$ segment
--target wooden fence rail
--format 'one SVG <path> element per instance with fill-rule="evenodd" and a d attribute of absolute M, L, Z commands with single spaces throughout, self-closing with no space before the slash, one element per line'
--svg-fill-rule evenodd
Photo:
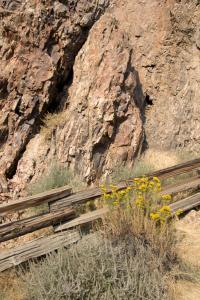
<path fill-rule="evenodd" d="M 28 260 L 37 258 L 63 247 L 66 247 L 80 240 L 81 238 L 80 234 L 77 230 L 72 232 L 62 232 L 46 237 L 39 238 L 35 240 L 30 241 L 23 245 L 6 251 L 2 251 L 0 254 L 0 272 L 1 272 L 10 268 L 18 265 Z"/>
<path fill-rule="evenodd" d="M 61 222 L 68 221 L 76 216 L 75 210 L 69 207 L 79 204 L 84 203 L 91 200 L 102 196 L 102 191 L 98 188 L 92 188 L 94 189 L 89 189 L 83 192 L 78 193 L 71 195 L 66 198 L 56 201 L 52 205 L 50 201 L 50 212 L 45 213 L 37 216 L 32 216 L 27 218 L 12 222 L 7 223 L 0 226 L 0 242 L 6 241 L 35 231 L 43 228 L 58 224 Z M 167 186 L 162 190 L 161 194 L 175 194 L 186 191 L 192 189 L 197 189 L 200 185 L 200 177 L 195 177 L 188 180 L 188 179 L 180 183 Z M 121 184 L 117 186 L 119 189 L 123 188 L 127 186 L 127 184 Z M 59 205 L 57 207 L 57 201 Z M 62 206 L 59 204 L 62 202 Z M 73 221 L 69 222 L 73 224 Z"/>
<path fill-rule="evenodd" d="M 56 207 L 62 207 L 62 201 L 66 196 L 67 202 L 77 202 L 81 203 L 81 196 L 83 203 L 86 199 L 91 200 L 101 195 L 101 190 L 98 188 L 89 188 L 85 190 L 72 195 L 72 198 L 68 197 L 72 192 L 70 188 L 66 186 L 36 195 L 13 201 L 0 205 L 0 214 L 5 213 L 22 210 L 31 207 L 45 203 L 55 202 L 51 206 L 51 210 L 56 210 Z M 198 159 L 192 160 L 178 165 L 160 170 L 147 175 L 151 177 L 153 176 L 157 176 L 160 178 L 167 178 L 190 172 L 196 170 L 200 168 L 200 158 Z M 128 180 L 119 184 L 119 188 L 123 188 L 126 187 L 130 180 Z M 62 199 L 60 202 L 56 201 Z"/>
<path fill-rule="evenodd" d="M 58 232 L 73 228 L 81 225 L 96 221 L 97 220 L 102 218 L 105 214 L 109 212 L 109 210 L 106 206 L 105 208 L 94 210 L 96 211 L 89 212 L 82 215 L 68 222 L 64 222 L 60 225 L 55 226 L 54 228 L 54 232 Z M 180 200 L 176 202 L 169 205 L 171 209 L 172 213 L 174 213 L 179 210 L 182 212 L 185 212 L 195 207 L 200 206 L 200 193 L 198 193 L 193 195 L 182 200 Z"/>
<path fill-rule="evenodd" d="M 7 223 L 0 225 L 0 242 L 6 241 L 46 227 L 53 226 L 55 233 L 51 236 L 34 240 L 12 250 L 3 251 L 0 255 L 0 271 L 2 271 L 26 261 L 44 255 L 61 247 L 66 246 L 79 240 L 80 236 L 77 231 L 69 232 L 72 229 L 95 221 L 103 217 L 109 211 L 106 207 L 87 213 L 77 216 L 76 211 L 76 206 L 98 198 L 102 196 L 102 191 L 99 187 L 89 188 L 73 194 L 71 188 L 67 186 L 56 189 L 33 196 L 13 201 L 0 205 L 0 214 L 4 215 L 11 212 L 23 210 L 30 207 L 34 207 L 45 203 L 49 203 L 49 211 L 45 213 L 16 221 Z M 184 212 L 200 205 L 200 192 L 196 192 L 200 189 L 200 177 L 196 175 L 190 178 L 184 179 L 177 183 L 169 185 L 164 187 L 162 194 L 175 194 L 191 190 L 196 193 L 184 199 L 171 204 L 171 210 L 174 212 L 180 209 Z M 162 179 L 164 179 L 191 172 L 200 169 L 200 159 L 196 159 L 191 161 L 168 168 L 146 175 L 150 177 L 156 176 Z M 132 183 L 130 179 L 117 184 L 118 190 L 124 189 Z M 108 187 L 108 192 L 112 191 Z"/>
<path fill-rule="evenodd" d="M 37 216 L 33 216 L 20 220 L 3 224 L 4 225 L 0 225 L 0 242 L 7 241 L 11 239 L 16 238 L 43 228 L 45 228 L 59 223 L 62 221 L 70 220 L 76 216 L 75 211 L 75 210 L 68 208 L 67 209 L 55 212 L 53 212 L 42 214 Z"/>
<path fill-rule="evenodd" d="M 30 207 L 34 207 L 42 204 L 61 199 L 61 198 L 69 196 L 71 194 L 72 190 L 69 186 L 65 186 L 60 188 L 55 189 L 45 192 L 36 195 L 30 196 L 25 198 L 12 201 L 10 201 L 7 203 L 0 205 L 0 214 L 5 213 L 9 213 L 11 212 L 18 211 L 26 209 Z"/>
<path fill-rule="evenodd" d="M 22 246 L 18 246 L 17 248 L 6 251 L 0 254 L 0 272 L 6 270 L 11 267 L 16 266 L 28 260 L 36 258 L 49 253 L 62 247 L 68 246 L 76 242 L 81 239 L 80 234 L 76 231 L 72 232 L 64 231 L 62 230 L 70 229 L 79 225 L 94 221 L 104 216 L 108 212 L 108 208 L 104 208 L 83 215 L 78 218 L 59 226 L 55 228 L 55 234 L 48 237 L 36 239 L 36 240 L 29 242 Z M 200 193 L 198 193 L 185 199 L 177 202 L 171 205 L 171 209 L 175 212 L 176 210 L 180 209 L 184 211 L 188 210 L 196 206 L 196 204 L 200 205 Z M 62 231 L 58 233 L 58 231 Z"/>
<path fill-rule="evenodd" d="M 200 158 L 179 164 L 175 166 L 170 167 L 160 170 L 156 171 L 149 175 L 153 176 L 156 176 L 160 178 L 168 178 L 173 176 L 177 176 L 178 175 L 187 173 L 200 168 Z"/>

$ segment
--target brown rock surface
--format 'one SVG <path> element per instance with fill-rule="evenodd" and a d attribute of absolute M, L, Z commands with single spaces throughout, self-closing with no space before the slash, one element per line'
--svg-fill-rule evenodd
<path fill-rule="evenodd" d="M 183 0 L 179 1 L 171 0 L 159 1 L 161 0 L 145 1 L 141 0 L 139 1 L 128 1 L 116 2 L 115 14 L 121 27 L 129 34 L 130 40 L 134 55 L 134 66 L 139 74 L 144 94 L 147 95 L 147 104 L 153 104 L 148 106 L 145 115 L 145 131 L 148 143 L 150 147 L 155 146 L 166 149 L 184 148 L 199 152 L 200 148 L 200 92 L 199 88 L 200 80 L 200 63 L 199 40 L 200 8 L 200 2 L 196 0 L 187 1 Z"/>
<path fill-rule="evenodd" d="M 199 28 L 200 16 L 200 5 L 198 0 L 185 1 L 187 0 L 113 1 L 108 10 L 95 25 L 93 25 L 105 5 L 105 1 L 69 1 L 66 6 L 64 1 L 19 1 L 12 7 L 14 1 L 7 1 L 6 11 L 0 13 L 4 24 L 1 36 L 1 62 L 0 95 L 2 99 L 0 105 L 2 110 L 0 131 L 1 143 L 1 172 L 10 177 L 16 172 L 12 182 L 18 187 L 35 178 L 47 168 L 50 160 L 55 157 L 81 174 L 90 182 L 103 173 L 107 173 L 114 163 L 132 163 L 142 145 L 143 137 L 150 148 L 169 149 L 184 148 L 198 152 L 200 148 L 200 94 L 199 90 L 200 76 Z M 42 115 L 48 111 L 54 112 L 60 103 L 65 109 L 58 123 L 49 129 L 51 137 L 45 138 L 42 132 L 31 138 L 37 130 Z M 26 152 L 22 152 L 30 139 Z M 144 124 L 145 136 L 143 133 L 142 122 Z M 88 36 L 88 29 L 93 27 Z"/>
<path fill-rule="evenodd" d="M 49 161 L 55 156 L 61 161 L 68 165 L 86 178 L 88 182 L 93 181 L 104 172 L 108 171 L 114 164 L 121 163 L 131 163 L 136 155 L 139 149 L 143 135 L 142 123 L 140 110 L 142 109 L 142 101 L 143 97 L 138 75 L 132 64 L 133 55 L 126 35 L 119 29 L 115 19 L 110 15 L 105 14 L 98 22 L 91 31 L 87 41 L 77 56 L 74 67 L 74 77 L 73 82 L 68 92 L 68 98 L 69 104 L 64 114 L 64 120 L 61 125 L 58 125 L 52 133 L 51 140 L 46 142 L 49 146 L 43 146 L 44 142 L 39 135 L 31 143 L 36 150 L 32 151 L 32 156 L 30 159 L 30 151 L 25 152 L 23 160 L 19 163 L 18 172 L 22 175 L 28 171 L 30 178 L 34 173 L 33 162 L 36 161 L 35 169 L 39 171 L 41 164 L 47 156 Z M 26 166 L 29 161 L 33 161 L 27 171 Z"/>
<path fill-rule="evenodd" d="M 106 6 L 106 1 L 67 1 L 67 4 L 56 1 L 40 1 L 36 0 L 26 1 L 0 1 L 0 17 L 1 21 L 0 34 L 0 141 L 1 148 L 0 157 L 0 170 L 1 174 L 5 174 L 10 178 L 14 175 L 18 160 L 22 155 L 28 142 L 37 130 L 40 120 L 44 113 L 57 105 L 60 100 L 60 92 L 63 86 L 68 84 L 70 72 L 77 54 L 87 37 L 89 29 L 97 19 Z"/>

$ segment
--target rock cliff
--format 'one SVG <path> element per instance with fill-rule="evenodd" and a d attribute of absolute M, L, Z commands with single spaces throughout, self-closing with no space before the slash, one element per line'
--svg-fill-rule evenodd
<path fill-rule="evenodd" d="M 1 20 L 0 37 L 0 142 L 1 146 L 0 159 L 1 174 L 11 180 L 13 187 L 21 190 L 29 180 L 34 179 L 46 169 L 53 158 L 58 159 L 79 173 L 90 183 L 100 176 L 109 172 L 114 164 L 132 164 L 141 149 L 146 147 L 173 148 L 186 148 L 193 151 L 200 151 L 200 94 L 199 90 L 200 76 L 200 2 L 196 0 L 184 1 L 167 0 L 137 1 L 96 1 L 79 0 L 75 1 L 44 1 L 40 0 L 24 1 L 0 1 L 0 16 Z M 52 114 L 46 124 L 48 135 L 44 133 L 43 119 L 48 112 Z"/>

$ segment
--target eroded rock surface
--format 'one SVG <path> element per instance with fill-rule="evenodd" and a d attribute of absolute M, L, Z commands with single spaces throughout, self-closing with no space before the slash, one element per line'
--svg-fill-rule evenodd
<path fill-rule="evenodd" d="M 146 1 L 141 0 L 139 1 L 123 1 L 121 5 L 116 1 L 115 15 L 118 20 L 121 27 L 129 34 L 130 42 L 134 55 L 134 66 L 139 74 L 144 93 L 147 97 L 147 109 L 145 115 L 145 131 L 149 147 L 153 147 L 157 146 L 160 149 L 170 149 L 183 148 L 194 151 L 200 152 L 200 92 L 199 88 L 200 80 L 200 62 L 199 39 L 200 9 L 200 5 L 199 1 L 195 0 L 188 1 L 184 0 L 178 1 L 173 0 L 159 1 L 160 0 Z"/>
<path fill-rule="evenodd" d="M 198 152 L 200 148 L 200 93 L 199 89 L 200 79 L 200 4 L 198 0 L 185 1 L 168 0 L 136 1 L 113 0 L 106 13 L 96 22 L 106 5 L 105 1 L 35 1 L 17 1 L 13 7 L 6 6 L 4 12 L 1 12 L 3 22 L 1 38 L 1 65 L 0 90 L 2 117 L 0 131 L 1 135 L 1 171 L 11 178 L 16 173 L 12 181 L 15 188 L 24 186 L 30 179 L 36 179 L 48 166 L 50 161 L 56 158 L 81 174 L 89 182 L 93 181 L 103 173 L 108 173 L 114 164 L 131 164 L 144 143 L 149 147 L 156 147 L 167 150 L 181 148 Z M 37 131 L 39 122 L 43 114 L 49 111 L 53 113 L 60 104 L 64 112 L 54 127 L 49 129 L 51 134 L 47 138 L 40 131 L 31 139 Z M 28 142 L 27 150 L 23 152 Z"/>
<path fill-rule="evenodd" d="M 131 163 L 134 159 L 140 147 L 143 136 L 143 131 L 141 113 L 143 106 L 143 96 L 137 71 L 134 68 L 132 63 L 133 55 L 128 41 L 128 37 L 119 29 L 116 21 L 111 14 L 106 14 L 98 22 L 91 31 L 88 39 L 76 58 L 74 66 L 74 77 L 73 82 L 68 92 L 68 100 L 69 104 L 66 109 L 62 123 L 58 125 L 52 133 L 50 141 L 45 142 L 50 146 L 41 146 L 45 143 L 38 135 L 32 145 L 37 143 L 37 149 L 31 157 L 28 150 L 18 167 L 18 173 L 23 174 L 28 162 L 32 161 L 31 165 L 27 171 L 31 177 L 34 168 L 39 171 L 45 156 L 49 161 L 55 157 L 83 176 L 88 182 L 92 182 L 102 174 L 107 172 L 115 165 L 122 163 Z M 33 161 L 37 162 L 33 167 Z M 37 158 L 40 152 L 39 159 Z"/>
<path fill-rule="evenodd" d="M 0 17 L 1 21 L 0 32 L 0 144 L 1 148 L 0 157 L 0 172 L 10 178 L 14 175 L 18 161 L 22 155 L 28 142 L 39 128 L 38 126 L 43 114 L 59 105 L 62 90 L 63 86 L 67 85 L 70 80 L 70 73 L 76 56 L 86 39 L 89 31 L 93 24 L 99 17 L 107 5 L 107 1 L 88 1 L 84 0 L 74 1 L 40 1 L 36 0 L 26 1 L 0 1 Z"/>

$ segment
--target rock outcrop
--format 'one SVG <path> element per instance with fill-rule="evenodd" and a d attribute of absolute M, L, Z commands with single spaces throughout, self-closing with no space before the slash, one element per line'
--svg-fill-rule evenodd
<path fill-rule="evenodd" d="M 22 175 L 26 169 L 27 163 L 32 161 L 31 166 L 41 173 L 41 166 L 45 160 L 51 160 L 55 157 L 60 161 L 66 164 L 84 177 L 88 182 L 92 182 L 103 173 L 108 172 L 115 165 L 122 163 L 131 163 L 135 158 L 141 144 L 143 133 L 141 114 L 143 106 L 143 96 L 139 79 L 138 74 L 135 70 L 132 63 L 133 58 L 132 51 L 129 45 L 127 37 L 118 27 L 116 20 L 112 16 L 106 14 L 98 22 L 91 31 L 88 39 L 76 58 L 73 70 L 74 74 L 72 84 L 68 91 L 67 108 L 62 114 L 62 123 L 58 118 L 58 123 L 52 131 L 50 136 L 50 140 L 46 140 L 46 146 L 43 146 L 44 142 L 39 135 L 30 143 L 38 149 L 33 151 L 30 158 L 30 151 L 24 154 L 24 157 L 19 164 L 18 170 Z M 35 171 L 29 166 L 27 173 L 30 177 Z"/>
<path fill-rule="evenodd" d="M 38 177 L 55 157 L 81 174 L 89 182 L 93 181 L 103 173 L 107 173 L 116 164 L 131 164 L 142 146 L 168 149 L 185 148 L 191 151 L 200 151 L 200 93 L 199 89 L 200 77 L 200 4 L 198 0 L 169 0 L 135 1 L 113 0 L 104 15 L 99 19 L 107 4 L 105 1 L 86 1 L 82 0 L 72 1 L 21 1 L 9 2 L 0 13 L 2 17 L 1 60 L 0 96 L 2 100 L 0 104 L 2 120 L 0 129 L 1 147 L 1 172 L 11 178 L 14 187 L 23 185 L 30 180 Z M 48 137 L 45 137 L 43 130 L 39 131 L 41 119 L 46 112 L 57 112 L 58 107 L 63 109 L 56 117 L 57 123 L 50 127 Z"/>
<path fill-rule="evenodd" d="M 36 0 L 26 1 L 0 1 L 0 17 L 1 21 L 0 32 L 0 144 L 1 148 L 0 157 L 0 173 L 10 178 L 15 174 L 17 164 L 23 153 L 27 144 L 37 131 L 44 113 L 53 110 L 58 106 L 63 93 L 63 87 L 69 83 L 71 79 L 71 72 L 74 61 L 77 54 L 87 38 L 89 30 L 104 10 L 107 5 L 106 1 L 88 1 L 84 0 L 74 1 L 40 1 Z"/>

